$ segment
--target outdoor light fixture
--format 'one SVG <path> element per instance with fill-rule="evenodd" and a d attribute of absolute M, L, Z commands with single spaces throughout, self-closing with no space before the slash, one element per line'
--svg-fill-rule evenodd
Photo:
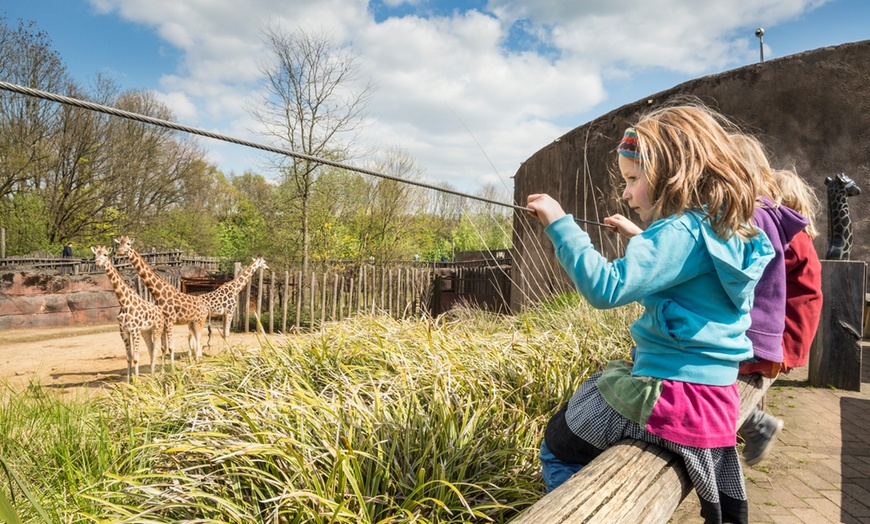
<path fill-rule="evenodd" d="M 763 42 L 764 28 L 759 27 L 755 31 L 755 35 L 759 40 L 760 57 L 760 61 L 763 62 L 764 61 L 763 46 Z"/>

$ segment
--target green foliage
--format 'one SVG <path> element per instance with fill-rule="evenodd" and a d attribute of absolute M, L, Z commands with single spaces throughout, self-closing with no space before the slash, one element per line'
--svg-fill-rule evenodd
<path fill-rule="evenodd" d="M 469 251 L 490 251 L 506 249 L 510 248 L 511 244 L 512 225 L 509 218 L 504 215 L 490 215 L 486 214 L 470 215 L 465 214 L 461 218 L 459 224 L 452 232 L 456 252 Z"/>
<path fill-rule="evenodd" d="M 64 403 L 51 396 L 18 395 L 3 404 L 0 452 L 39 498 L 34 501 L 59 522 L 246 522 L 376 523 L 413 521 L 419 523 L 508 522 L 543 494 L 536 451 L 547 419 L 602 362 L 625 353 L 629 344 L 626 315 L 633 312 L 620 309 L 595 313 L 567 294 L 519 317 L 503 317 L 472 309 L 453 310 L 450 317 L 398 320 L 385 316 L 361 316 L 325 326 L 321 333 L 283 338 L 280 347 L 265 339 L 257 350 L 235 348 L 189 367 L 181 365 L 163 375 L 146 375 L 129 386 L 123 385 L 97 403 Z M 32 504 L 20 504 L 13 508 L 25 517 L 33 516 Z"/>
<path fill-rule="evenodd" d="M 218 228 L 219 247 L 218 252 L 219 256 L 238 259 L 250 256 L 254 254 L 261 254 L 257 251 L 266 244 L 269 231 L 264 217 L 250 201 L 241 201 L 238 206 L 238 211 L 234 214 L 223 219 Z"/>
<path fill-rule="evenodd" d="M 136 241 L 144 249 L 148 247 L 154 247 L 158 249 L 170 249 L 177 248 L 189 253 L 207 255 L 218 252 L 220 247 L 219 225 L 211 214 L 200 213 L 198 209 L 178 208 L 172 209 L 157 217 L 149 224 L 140 230 Z"/>
<path fill-rule="evenodd" d="M 5 204 L 0 210 L 0 227 L 6 227 L 6 254 L 11 255 L 20 255 L 38 252 L 61 254 L 63 243 L 58 239 L 52 240 L 47 233 L 51 230 L 44 200 L 36 193 L 27 194 L 21 193 L 15 193 L 5 200 Z"/>
<path fill-rule="evenodd" d="M 125 441 L 123 435 L 111 434 L 103 410 L 86 400 L 79 398 L 62 400 L 52 395 L 43 394 L 39 384 L 32 384 L 27 389 L 17 392 L 7 389 L 0 398 L 0 458 L 4 458 L 3 469 L 14 487 L 7 511 L 17 512 L 25 522 L 58 522 L 64 520 L 57 516 L 74 508 L 85 513 L 94 505 L 78 491 L 81 487 L 96 483 L 107 474 L 112 474 L 123 460 Z M 113 421 L 113 425 L 129 423 L 126 417 Z"/>

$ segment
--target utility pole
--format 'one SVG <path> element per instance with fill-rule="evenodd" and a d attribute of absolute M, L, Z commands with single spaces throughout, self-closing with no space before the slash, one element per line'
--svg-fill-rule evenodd
<path fill-rule="evenodd" d="M 759 27 L 755 31 L 755 36 L 759 39 L 760 61 L 764 63 L 763 42 L 764 28 Z"/>

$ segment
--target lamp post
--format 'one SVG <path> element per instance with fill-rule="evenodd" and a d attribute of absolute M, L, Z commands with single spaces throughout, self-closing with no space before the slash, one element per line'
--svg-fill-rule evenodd
<path fill-rule="evenodd" d="M 762 62 L 764 61 L 763 46 L 763 41 L 764 29 L 760 27 L 755 30 L 755 36 L 759 39 L 760 61 Z"/>

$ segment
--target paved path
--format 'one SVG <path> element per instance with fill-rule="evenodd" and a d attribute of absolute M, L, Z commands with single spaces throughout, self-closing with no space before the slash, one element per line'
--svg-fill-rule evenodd
<path fill-rule="evenodd" d="M 744 466 L 749 502 L 750 522 L 786 524 L 870 523 L 870 382 L 870 350 L 864 346 L 861 392 L 809 387 L 806 368 L 799 369 L 777 380 L 767 395 L 766 411 L 785 420 L 785 426 L 774 449 L 766 460 L 752 468 Z M 702 523 L 696 494 L 691 493 L 676 512 L 671 523 Z"/>

